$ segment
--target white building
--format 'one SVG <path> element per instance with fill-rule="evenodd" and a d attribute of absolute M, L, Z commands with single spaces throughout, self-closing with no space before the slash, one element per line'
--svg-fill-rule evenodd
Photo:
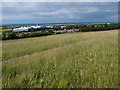
<path fill-rule="evenodd" d="M 42 26 L 32 26 L 30 27 L 35 29 L 37 28 L 40 28 Z"/>
<path fill-rule="evenodd" d="M 67 27 L 65 26 L 61 26 L 61 28 Z"/>
<path fill-rule="evenodd" d="M 53 28 L 53 26 L 31 26 L 29 27 L 22 27 L 13 29 L 13 32 L 19 32 L 28 31 L 28 29 L 33 28 L 35 29 L 44 27 L 49 28 Z"/>
<path fill-rule="evenodd" d="M 30 27 L 35 29 L 38 28 L 45 28 L 43 27 L 48 28 L 53 28 L 53 26 L 32 26 Z"/>
<path fill-rule="evenodd" d="M 13 32 L 17 32 L 28 31 L 28 29 L 31 27 L 19 27 L 21 28 L 17 28 L 13 29 Z"/>
<path fill-rule="evenodd" d="M 46 28 L 53 28 L 53 26 L 46 26 Z"/>

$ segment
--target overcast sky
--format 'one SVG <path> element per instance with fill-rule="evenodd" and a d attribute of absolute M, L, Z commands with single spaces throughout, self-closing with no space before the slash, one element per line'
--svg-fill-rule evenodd
<path fill-rule="evenodd" d="M 3 24 L 18 24 L 41 23 L 69 23 L 90 22 L 117 22 L 118 20 L 118 3 L 116 2 L 3 2 L 2 5 L 2 16 Z"/>

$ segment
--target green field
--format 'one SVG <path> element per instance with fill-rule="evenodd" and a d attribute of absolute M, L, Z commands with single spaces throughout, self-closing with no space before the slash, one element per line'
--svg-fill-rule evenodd
<path fill-rule="evenodd" d="M 3 60 L 2 67 L 2 86 L 3 88 L 14 87 L 33 88 L 37 87 L 52 88 L 85 88 L 114 88 L 118 87 L 118 35 L 118 31 L 116 30 L 111 30 L 111 31 L 89 32 L 80 32 L 76 33 L 64 34 L 48 36 L 32 38 L 15 40 L 6 40 L 2 42 L 3 48 L 2 46 L 3 51 L 2 60 Z"/>

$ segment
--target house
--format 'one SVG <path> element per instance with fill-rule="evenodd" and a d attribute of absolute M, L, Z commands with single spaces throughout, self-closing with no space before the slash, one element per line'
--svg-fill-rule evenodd
<path fill-rule="evenodd" d="M 67 33 L 71 33 L 76 31 L 69 29 L 71 30 L 67 30 Z"/>

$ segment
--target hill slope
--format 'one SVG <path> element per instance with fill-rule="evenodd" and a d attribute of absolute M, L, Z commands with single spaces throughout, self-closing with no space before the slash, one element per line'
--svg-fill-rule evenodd
<path fill-rule="evenodd" d="M 3 41 L 3 71 L 2 76 L 3 80 L 3 87 L 46 87 L 50 88 L 63 87 L 77 87 L 88 88 L 92 87 L 93 88 L 98 87 L 96 88 L 109 87 L 118 87 L 117 84 L 118 58 L 118 38 L 117 34 L 118 34 L 117 30 L 112 30 L 112 31 L 90 32 L 80 33 L 76 33 L 57 35 L 42 37 L 33 38 L 17 40 L 13 40 Z"/>

